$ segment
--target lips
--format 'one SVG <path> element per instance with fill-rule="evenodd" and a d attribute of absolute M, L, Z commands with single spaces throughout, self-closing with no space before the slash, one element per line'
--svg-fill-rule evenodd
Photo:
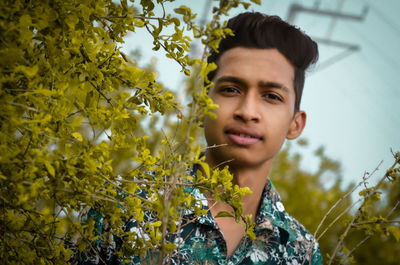
<path fill-rule="evenodd" d="M 236 128 L 230 128 L 225 131 L 225 133 L 230 140 L 234 143 L 238 145 L 246 146 L 248 145 L 252 145 L 262 140 L 262 136 L 252 129 L 246 128 L 234 127 Z"/>

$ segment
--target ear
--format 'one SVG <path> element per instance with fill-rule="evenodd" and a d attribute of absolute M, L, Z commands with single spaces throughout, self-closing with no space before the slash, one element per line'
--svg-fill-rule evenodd
<path fill-rule="evenodd" d="M 305 126 L 306 122 L 306 113 L 303 111 L 297 111 L 294 116 L 291 122 L 289 129 L 287 133 L 286 138 L 291 140 L 294 139 L 295 139 L 300 136 Z"/>

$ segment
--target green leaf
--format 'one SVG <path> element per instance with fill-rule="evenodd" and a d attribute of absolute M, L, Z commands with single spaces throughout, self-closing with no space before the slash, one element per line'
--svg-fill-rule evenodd
<path fill-rule="evenodd" d="M 77 140 L 81 142 L 83 141 L 83 139 L 82 135 L 78 132 L 74 132 L 73 134 L 72 132 L 72 136 Z"/>
<path fill-rule="evenodd" d="M 154 227 L 160 227 L 162 223 L 161 221 L 155 221 L 157 222 L 153 222 L 152 225 Z"/>
<path fill-rule="evenodd" d="M 171 17 L 171 21 L 176 25 L 174 26 L 178 26 L 176 27 L 180 26 L 180 20 L 178 18 L 174 17 L 172 19 Z"/>
<path fill-rule="evenodd" d="M 400 240 L 400 228 L 395 226 L 390 226 L 388 227 L 387 228 L 387 229 L 395 238 L 398 243 Z"/>
<path fill-rule="evenodd" d="M 32 23 L 31 17 L 28 15 L 26 14 L 21 16 L 19 21 L 21 26 L 23 27 L 27 27 L 31 25 Z"/>
<path fill-rule="evenodd" d="M 232 214 L 226 211 L 222 211 L 218 212 L 216 216 L 213 218 L 228 217 L 234 217 Z"/>
<path fill-rule="evenodd" d="M 205 174 L 205 177 L 208 178 L 210 177 L 210 168 L 208 164 L 208 163 L 203 162 L 199 162 L 199 164 L 202 168 Z"/>
<path fill-rule="evenodd" d="M 53 166 L 47 161 L 43 162 L 45 163 L 46 168 L 50 175 L 54 177 L 55 175 L 55 170 Z"/>
<path fill-rule="evenodd" d="M 80 126 L 82 122 L 83 118 L 84 117 L 75 117 L 73 121 L 70 125 L 71 127 L 76 128 Z"/>
<path fill-rule="evenodd" d="M 38 69 L 38 65 L 34 65 L 33 67 L 29 67 L 22 65 L 20 65 L 15 68 L 16 73 L 17 72 L 22 72 L 25 76 L 29 78 L 33 78 L 37 73 L 39 68 Z"/>
<path fill-rule="evenodd" d="M 172 251 L 178 247 L 174 244 L 172 243 L 167 243 L 165 244 L 164 245 L 164 249 L 166 252 L 167 253 L 171 252 Z"/>

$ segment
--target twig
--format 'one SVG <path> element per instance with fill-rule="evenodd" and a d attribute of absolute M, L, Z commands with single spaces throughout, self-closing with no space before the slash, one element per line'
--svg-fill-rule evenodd
<path fill-rule="evenodd" d="M 71 223 L 76 229 L 82 238 L 84 239 L 91 249 L 96 255 L 102 263 L 106 265 L 107 263 L 102 259 L 100 255 L 97 251 L 92 245 L 90 241 L 81 233 L 80 229 L 77 228 L 75 224 L 72 220 L 73 220 L 69 215 L 67 211 L 65 211 L 64 206 L 62 209 L 64 213 L 68 218 L 71 222 Z"/>
<path fill-rule="evenodd" d="M 389 215 L 392 215 L 395 209 L 400 205 L 400 201 L 397 201 L 396 205 L 393 207 L 386 217 L 387 218 L 391 216 Z"/>
<path fill-rule="evenodd" d="M 369 221 L 356 223 L 352 226 L 356 227 L 361 225 L 370 224 L 387 224 L 396 223 L 400 223 L 400 220 L 378 220 L 376 221 Z"/>
<path fill-rule="evenodd" d="M 134 15 L 136 16 L 132 16 L 132 18 L 139 19 L 144 21 L 145 20 L 160 20 L 167 21 L 167 19 L 162 17 L 150 17 L 142 16 Z M 104 19 L 110 22 L 115 22 L 111 20 L 114 19 L 124 19 L 128 16 L 126 15 L 124 16 L 101 16 L 96 18 L 100 19 Z"/>
<path fill-rule="evenodd" d="M 227 144 L 221 144 L 217 145 L 215 144 L 211 146 L 208 146 L 202 149 L 202 151 L 209 149 L 217 148 L 229 145 Z"/>
<path fill-rule="evenodd" d="M 111 99 L 107 98 L 99 88 L 89 80 L 88 82 L 90 83 L 101 96 L 113 107 L 114 107 L 111 101 Z"/>
<path fill-rule="evenodd" d="M 362 240 L 352 249 L 351 250 L 348 254 L 347 256 L 346 254 L 346 259 L 350 257 L 353 252 L 364 243 L 371 238 L 372 235 L 369 235 Z"/>
<path fill-rule="evenodd" d="M 369 235 L 361 241 L 346 255 L 346 259 L 350 257 L 353 252 L 360 246 L 368 240 L 373 235 Z M 386 216 L 385 218 L 391 217 L 390 216 L 398 206 L 400 203 L 400 201 L 397 201 L 396 205 L 392 208 Z M 365 224 L 370 223 L 374 223 L 372 222 L 364 222 Z M 399 223 L 400 221 L 393 221 Z M 390 222 L 392 221 L 388 221 L 386 222 Z M 379 223 L 381 223 L 380 221 Z"/>
<path fill-rule="evenodd" d="M 98 65 L 98 69 L 99 67 L 101 69 L 105 63 L 111 59 L 115 54 L 115 51 L 113 51 L 113 53 L 111 55 Z"/>
<path fill-rule="evenodd" d="M 169 50 L 165 46 L 158 38 L 154 38 L 154 36 L 152 32 L 146 23 L 145 27 L 149 33 L 153 36 L 155 42 L 156 42 L 172 57 L 184 70 L 186 67 L 186 65 L 185 65 L 180 61 L 176 58 L 175 54 L 174 54 Z"/>
<path fill-rule="evenodd" d="M 235 160 L 236 159 L 229 159 L 231 160 L 227 160 L 220 163 L 214 167 L 212 168 L 214 169 L 218 168 L 223 165 L 231 162 Z"/>
<path fill-rule="evenodd" d="M 130 64 L 134 65 L 136 64 L 134 60 L 132 60 L 129 56 L 124 53 L 125 52 L 120 51 L 120 53 L 126 63 L 130 63 Z"/>
<path fill-rule="evenodd" d="M 318 241 L 333 225 L 346 213 L 350 210 L 353 206 L 362 201 L 361 197 L 360 199 L 355 202 L 348 207 L 332 221 L 327 227 L 317 238 Z"/>
<path fill-rule="evenodd" d="M 344 240 L 348 234 L 351 228 L 353 227 L 356 220 L 361 214 L 362 212 L 362 208 L 365 204 L 367 199 L 368 199 L 373 195 L 375 194 L 378 189 L 385 180 L 389 174 L 387 171 L 384 175 L 376 185 L 372 188 L 371 192 L 367 194 L 364 198 L 364 200 L 363 204 L 359 207 L 356 213 L 352 219 L 348 224 L 346 228 L 334 250 L 328 263 L 328 265 L 332 264 L 334 258 L 336 257 L 337 253 L 342 246 Z M 400 161 L 400 157 L 395 157 L 395 160 L 391 168 L 394 168 Z M 397 203 L 396 206 L 397 208 Z"/>
<path fill-rule="evenodd" d="M 123 188 L 119 185 L 102 174 L 99 174 L 100 178 L 101 177 L 114 186 L 119 190 L 123 192 L 124 192 L 124 194 L 134 197 L 139 198 L 144 201 L 150 202 L 150 201 L 139 195 L 130 193 Z M 121 201 L 117 201 L 117 200 L 115 201 L 123 205 L 124 203 Z M 108 196 L 104 194 L 103 194 L 101 195 Z M 120 181 L 119 179 L 118 181 Z"/>
<path fill-rule="evenodd" d="M 37 113 L 40 113 L 41 111 L 37 109 L 21 104 L 20 103 L 10 102 L 6 101 L 8 102 L 4 102 L 10 105 L 21 107 L 25 108 L 25 109 L 33 111 Z"/>
<path fill-rule="evenodd" d="M 326 219 L 333 210 L 337 208 L 338 205 L 346 198 L 350 195 L 359 187 L 376 172 L 379 168 L 383 161 L 382 160 L 370 175 L 369 173 L 367 178 L 366 175 L 368 173 L 365 173 L 363 177 L 363 181 L 359 182 L 355 187 L 348 192 L 335 203 L 328 211 L 324 216 L 320 223 L 319 224 L 315 232 L 314 231 L 314 236 L 316 239 L 317 235 L 317 234 L 322 225 L 325 221 Z M 320 238 L 319 236 L 318 238 Z"/>

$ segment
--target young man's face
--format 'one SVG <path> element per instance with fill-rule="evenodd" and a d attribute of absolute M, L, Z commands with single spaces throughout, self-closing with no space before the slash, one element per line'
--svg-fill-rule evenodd
<path fill-rule="evenodd" d="M 220 58 L 218 62 L 219 67 L 213 80 L 214 85 L 210 90 L 210 96 L 219 107 L 215 112 L 218 118 L 214 119 L 206 118 L 204 122 L 205 137 L 209 146 L 227 144 L 226 146 L 207 149 L 206 153 L 207 161 L 214 166 L 232 159 L 231 166 L 256 167 L 271 163 L 273 158 L 279 151 L 285 139 L 293 139 L 299 136 L 304 128 L 306 116 L 302 111 L 294 113 L 295 94 L 294 87 L 294 69 L 290 62 L 276 49 L 253 49 L 237 47 L 226 51 Z"/>

